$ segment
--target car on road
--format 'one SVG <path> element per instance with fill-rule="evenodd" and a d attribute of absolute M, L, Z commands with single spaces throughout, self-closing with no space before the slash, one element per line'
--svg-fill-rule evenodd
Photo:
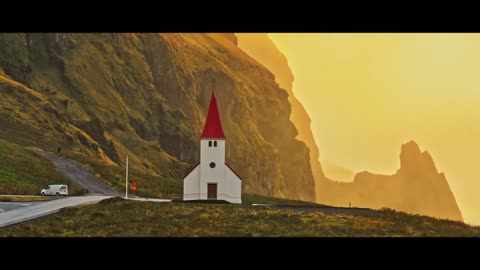
<path fill-rule="evenodd" d="M 67 196 L 68 194 L 68 186 L 66 185 L 48 185 L 46 188 L 41 190 L 41 195 L 44 196 Z"/>

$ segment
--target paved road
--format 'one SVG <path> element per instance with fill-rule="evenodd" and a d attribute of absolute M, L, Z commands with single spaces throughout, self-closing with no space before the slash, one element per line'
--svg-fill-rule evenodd
<path fill-rule="evenodd" d="M 62 208 L 76 206 L 84 204 L 96 203 L 105 199 L 111 198 L 113 196 L 81 196 L 77 197 L 68 197 L 56 200 L 37 202 L 18 202 L 0 203 L 0 208 L 5 207 L 3 206 L 8 204 L 9 210 L 0 214 L 0 227 L 4 227 L 10 225 L 26 221 L 57 212 Z"/>
<path fill-rule="evenodd" d="M 112 196 L 123 196 L 119 192 L 115 191 L 100 181 L 91 173 L 87 169 L 81 165 L 73 161 L 63 157 L 58 156 L 54 154 L 37 149 L 33 148 L 28 148 L 37 153 L 43 157 L 51 161 L 58 171 L 72 181 L 87 189 L 90 194 L 98 194 Z"/>
<path fill-rule="evenodd" d="M 38 202 L 0 202 L 0 213 L 1 213 L 14 210 L 20 208 L 33 204 L 40 203 Z"/>

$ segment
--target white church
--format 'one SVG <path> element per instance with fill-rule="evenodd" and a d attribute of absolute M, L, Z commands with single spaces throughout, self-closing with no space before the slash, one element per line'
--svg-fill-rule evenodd
<path fill-rule="evenodd" d="M 200 139 L 200 161 L 184 178 L 183 201 L 195 200 L 222 200 L 239 204 L 241 203 L 241 179 L 230 167 L 225 161 L 226 139 L 222 128 L 214 90 L 211 97 L 207 116 L 203 132 Z"/>

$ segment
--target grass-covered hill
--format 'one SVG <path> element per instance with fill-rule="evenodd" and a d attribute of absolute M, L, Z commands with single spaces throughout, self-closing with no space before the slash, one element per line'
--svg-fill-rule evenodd
<path fill-rule="evenodd" d="M 407 214 L 390 210 L 379 210 L 375 216 L 365 216 L 341 214 L 303 213 L 260 206 L 171 203 L 163 203 L 143 201 L 131 201 L 119 198 L 104 201 L 94 205 L 65 209 L 56 214 L 20 224 L 0 229 L 0 236 L 68 237 L 72 236 L 85 237 L 109 236 L 142 237 L 197 237 L 201 236 L 212 237 L 331 237 L 335 236 L 346 237 L 414 237 L 418 236 L 451 237 L 480 237 L 480 228 L 466 225 L 462 222 L 436 219 L 423 216 Z"/>

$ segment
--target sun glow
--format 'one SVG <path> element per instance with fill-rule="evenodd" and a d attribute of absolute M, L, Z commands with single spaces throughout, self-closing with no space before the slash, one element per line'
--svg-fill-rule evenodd
<path fill-rule="evenodd" d="M 430 152 L 439 170 L 445 173 L 466 222 L 480 225 L 480 198 L 477 194 L 480 190 L 480 172 L 478 165 L 480 148 L 480 34 L 279 34 L 268 34 L 287 58 L 295 77 L 293 92 L 305 107 L 312 120 L 312 127 L 320 152 L 320 158 L 337 164 L 357 172 L 366 170 L 377 173 L 392 174 L 399 168 L 399 153 L 401 144 L 413 139 L 424 149 Z"/>

